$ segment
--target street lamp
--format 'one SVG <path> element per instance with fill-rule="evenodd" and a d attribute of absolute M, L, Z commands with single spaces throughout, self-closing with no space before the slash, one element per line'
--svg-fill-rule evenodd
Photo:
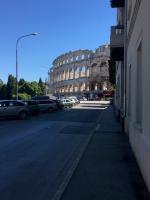
<path fill-rule="evenodd" d="M 30 34 L 24 35 L 18 38 L 16 42 L 16 100 L 18 100 L 18 47 L 19 41 L 23 38 L 30 36 L 34 36 L 38 34 L 39 33 L 32 33 Z"/>

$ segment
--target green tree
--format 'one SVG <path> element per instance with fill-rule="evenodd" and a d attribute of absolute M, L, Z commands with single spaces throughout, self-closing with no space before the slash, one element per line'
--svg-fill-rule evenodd
<path fill-rule="evenodd" d="M 21 100 L 27 100 L 31 99 L 31 96 L 26 93 L 18 93 L 18 99 Z M 12 95 L 14 96 L 11 98 L 16 99 L 16 95 Z"/>
<path fill-rule="evenodd" d="M 18 83 L 19 86 L 23 86 L 26 82 L 25 80 L 21 78 Z"/>
<path fill-rule="evenodd" d="M 18 91 L 20 93 L 25 93 L 26 92 L 26 88 L 25 84 L 27 84 L 27 82 L 23 79 L 21 78 L 18 83 L 18 88 L 19 86 Z"/>
<path fill-rule="evenodd" d="M 7 99 L 7 85 L 5 84 L 3 84 L 0 90 L 0 99 Z"/>
<path fill-rule="evenodd" d="M 33 91 L 33 95 L 31 96 L 35 96 L 40 95 L 41 91 L 41 89 L 37 82 L 36 81 L 32 81 L 34 82 L 31 82 L 31 86 Z"/>
<path fill-rule="evenodd" d="M 0 80 L 0 90 L 2 88 L 3 84 L 3 82 L 1 78 Z"/>
<path fill-rule="evenodd" d="M 33 92 L 30 82 L 26 82 L 20 87 L 19 92 L 20 93 L 25 93 L 32 96 L 33 94 Z"/>
<path fill-rule="evenodd" d="M 40 95 L 45 95 L 46 91 L 46 86 L 44 82 L 42 80 L 40 76 L 38 84 L 40 88 Z"/>
<path fill-rule="evenodd" d="M 37 82 L 35 81 L 31 82 L 26 82 L 22 85 L 21 85 L 19 89 L 19 93 L 25 93 L 31 96 L 33 96 L 40 95 L 41 91 L 39 86 Z"/>
<path fill-rule="evenodd" d="M 16 80 L 14 76 L 10 74 L 8 77 L 7 86 L 7 99 L 12 99 L 12 97 L 16 92 Z"/>

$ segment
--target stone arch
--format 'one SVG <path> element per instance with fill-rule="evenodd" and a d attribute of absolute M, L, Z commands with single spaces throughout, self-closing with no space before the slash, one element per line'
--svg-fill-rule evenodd
<path fill-rule="evenodd" d="M 81 56 L 81 59 L 85 59 L 85 55 L 83 53 Z"/>
<path fill-rule="evenodd" d="M 77 55 L 75 59 L 77 62 L 79 60 L 79 56 Z"/>
<path fill-rule="evenodd" d="M 86 68 L 87 67 L 83 66 L 81 68 L 81 77 L 85 77 L 86 75 Z"/>
<path fill-rule="evenodd" d="M 66 80 L 70 79 L 69 78 L 69 69 L 66 69 L 65 72 L 66 76 Z"/>
<path fill-rule="evenodd" d="M 89 77 L 90 73 L 89 67 L 87 65 L 86 70 L 86 77 Z"/>
<path fill-rule="evenodd" d="M 86 83 L 84 82 L 83 81 L 80 85 L 80 92 L 82 92 L 86 91 Z"/>
<path fill-rule="evenodd" d="M 75 79 L 78 79 L 79 78 L 80 70 L 80 69 L 77 65 L 75 72 Z"/>
<path fill-rule="evenodd" d="M 78 85 L 76 83 L 74 86 L 74 92 L 78 92 Z"/>
<path fill-rule="evenodd" d="M 69 79 L 74 79 L 74 72 L 73 68 L 70 68 L 69 71 Z"/>

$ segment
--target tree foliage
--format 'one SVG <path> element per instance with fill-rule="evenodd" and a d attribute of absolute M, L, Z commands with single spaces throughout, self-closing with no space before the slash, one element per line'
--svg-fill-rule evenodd
<path fill-rule="evenodd" d="M 18 95 L 19 99 L 23 99 L 25 100 L 29 99 L 34 96 L 45 95 L 46 88 L 46 84 L 45 84 L 40 77 L 39 82 L 34 81 L 30 82 L 26 81 L 25 80 L 21 78 L 18 83 L 18 90 L 19 94 Z M 13 75 L 9 75 L 8 78 L 8 80 L 6 84 L 5 85 L 1 79 L 0 80 L 0 99 L 15 99 L 16 97 L 16 79 Z"/>
<path fill-rule="evenodd" d="M 8 77 L 7 86 L 7 99 L 12 99 L 12 97 L 16 92 L 16 80 L 14 76 L 10 74 Z"/>
<path fill-rule="evenodd" d="M 40 91 L 40 95 L 44 95 L 46 91 L 46 84 L 42 81 L 41 76 L 38 83 Z"/>
<path fill-rule="evenodd" d="M 0 89 L 1 89 L 3 85 L 3 82 L 0 78 Z"/>
<path fill-rule="evenodd" d="M 4 83 L 0 89 L 0 99 L 7 99 L 7 85 L 5 84 Z"/>
<path fill-rule="evenodd" d="M 18 83 L 19 86 L 23 86 L 24 85 L 26 81 L 25 80 L 21 78 Z"/>

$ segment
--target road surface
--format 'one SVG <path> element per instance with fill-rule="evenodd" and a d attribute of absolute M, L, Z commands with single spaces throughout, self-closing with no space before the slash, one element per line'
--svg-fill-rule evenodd
<path fill-rule="evenodd" d="M 0 200 L 49 200 L 53 199 L 62 183 L 64 182 L 67 175 L 70 171 L 74 162 L 79 156 L 94 129 L 95 129 L 103 111 L 106 106 L 98 103 L 95 104 L 91 103 L 86 104 L 81 104 L 71 109 L 66 109 L 53 113 L 41 114 L 38 116 L 33 116 L 26 120 L 9 119 L 1 119 L 0 122 Z"/>

